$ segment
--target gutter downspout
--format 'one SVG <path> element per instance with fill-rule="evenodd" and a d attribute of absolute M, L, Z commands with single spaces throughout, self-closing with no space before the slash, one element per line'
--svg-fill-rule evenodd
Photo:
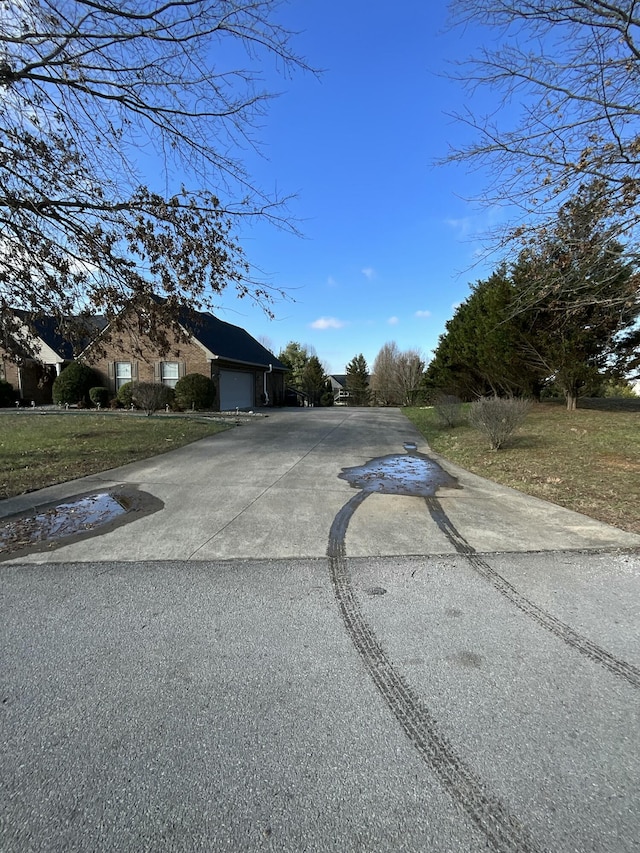
<path fill-rule="evenodd" d="M 273 368 L 271 363 L 268 366 L 269 369 L 264 372 L 263 377 L 263 385 L 264 405 L 269 405 L 269 396 L 267 390 L 267 375 L 272 373 Z"/>

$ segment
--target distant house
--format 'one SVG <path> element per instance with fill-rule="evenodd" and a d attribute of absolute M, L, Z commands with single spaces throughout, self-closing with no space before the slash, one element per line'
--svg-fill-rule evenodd
<path fill-rule="evenodd" d="M 74 359 L 73 344 L 60 333 L 57 321 L 51 317 L 44 317 L 31 320 L 32 332 L 27 325 L 27 313 L 17 309 L 12 309 L 10 315 L 12 329 L 8 333 L 12 338 L 10 350 L 7 341 L 5 348 L 0 344 L 0 379 L 10 382 L 22 403 L 48 404 L 52 402 L 52 388 L 54 380 L 64 367 Z M 94 333 L 104 326 L 103 318 L 96 317 L 81 321 Z M 70 322 L 76 322 L 75 318 L 70 318 Z"/>
<path fill-rule="evenodd" d="M 81 357 L 98 373 L 101 382 L 114 396 L 122 385 L 131 381 L 159 382 L 173 388 L 181 377 L 193 373 L 199 373 L 213 380 L 216 388 L 216 402 L 214 408 L 222 411 L 238 409 L 248 410 L 259 406 L 284 404 L 286 367 L 270 352 L 242 328 L 225 322 L 206 312 L 189 311 L 181 314 L 179 320 L 179 332 L 166 331 L 167 345 L 161 352 L 144 331 L 144 325 L 134 322 L 138 319 L 133 305 L 126 310 L 132 314 L 132 323 L 120 323 L 120 330 L 113 332 L 108 325 L 82 353 Z M 121 328 L 138 329 L 135 333 L 122 333 Z"/>
<path fill-rule="evenodd" d="M 347 374 L 341 374 L 339 375 L 330 375 L 329 378 L 334 397 L 334 405 L 348 405 L 348 399 L 350 394 L 347 388 Z"/>

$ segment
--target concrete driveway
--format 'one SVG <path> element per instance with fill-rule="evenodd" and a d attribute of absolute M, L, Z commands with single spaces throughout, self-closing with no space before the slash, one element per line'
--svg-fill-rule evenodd
<path fill-rule="evenodd" d="M 363 851 L 542 853 L 546 851 L 637 852 L 640 835 L 640 538 L 481 480 L 433 458 L 409 422 L 397 410 L 286 410 L 177 452 L 0 505 L 5 514 L 116 486 L 144 497 L 125 523 L 60 547 L 16 557 L 0 564 L 0 714 L 0 848 L 9 851 Z"/>
<path fill-rule="evenodd" d="M 248 558 L 319 557 L 326 555 L 330 528 L 337 514 L 354 493 L 354 488 L 339 476 L 342 470 L 392 455 L 407 455 L 405 445 L 414 444 L 419 454 L 427 450 L 426 442 L 399 410 L 331 408 L 280 410 L 224 433 L 161 456 L 0 503 L 0 518 L 52 502 L 125 484 L 154 498 L 159 510 L 113 529 L 65 546 L 20 558 L 27 563 L 87 560 L 195 560 Z M 478 552 L 574 549 L 640 545 L 640 538 L 577 514 L 496 485 L 442 461 L 457 483 L 437 490 L 438 501 L 462 539 Z M 347 552 L 351 557 L 456 553 L 456 544 L 421 497 L 374 492 L 352 517 L 347 533 Z"/>

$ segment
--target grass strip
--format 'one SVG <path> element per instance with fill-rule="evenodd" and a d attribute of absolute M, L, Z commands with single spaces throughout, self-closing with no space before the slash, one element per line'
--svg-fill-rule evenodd
<path fill-rule="evenodd" d="M 6 498 L 120 466 L 127 463 L 160 454 L 227 429 L 227 425 L 194 417 L 156 416 L 147 418 L 134 413 L 107 413 L 71 412 L 63 414 L 34 412 L 0 413 L 0 499 Z"/>
<path fill-rule="evenodd" d="M 404 410 L 435 452 L 467 470 L 493 481 L 571 509 L 630 532 L 640 534 L 640 412 L 612 407 L 606 410 L 586 408 L 571 412 L 555 404 L 535 404 L 508 446 L 497 452 L 490 451 L 485 438 L 466 424 L 452 428 L 441 428 L 433 408 L 409 408 Z"/>

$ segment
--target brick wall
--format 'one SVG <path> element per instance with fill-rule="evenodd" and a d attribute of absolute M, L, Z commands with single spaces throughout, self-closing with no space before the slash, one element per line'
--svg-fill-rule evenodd
<path fill-rule="evenodd" d="M 0 378 L 10 383 L 18 396 L 26 404 L 33 402 L 37 405 L 51 404 L 52 400 L 52 387 L 56 374 L 54 365 L 44 365 L 29 359 L 23 359 L 20 367 L 11 359 L 5 351 L 0 350 Z"/>
<path fill-rule="evenodd" d="M 162 380 L 161 367 L 163 362 L 178 363 L 180 376 L 197 372 L 211 379 L 216 387 L 216 401 L 214 408 L 219 408 L 220 394 L 219 370 L 243 371 L 253 375 L 254 397 L 253 406 L 260 406 L 263 400 L 264 380 L 264 370 L 221 359 L 208 360 L 203 349 L 197 343 L 172 337 L 168 351 L 162 353 L 154 346 L 146 335 L 137 331 L 133 332 L 126 331 L 113 336 L 113 340 L 99 339 L 85 351 L 82 357 L 99 375 L 101 384 L 108 388 L 111 395 L 115 397 L 117 384 L 117 362 L 131 364 L 131 380 L 143 382 L 158 382 Z M 267 389 L 271 405 L 281 405 L 284 399 L 284 375 L 279 371 L 267 375 Z"/>
<path fill-rule="evenodd" d="M 211 365 L 201 347 L 194 343 L 176 339 L 167 352 L 161 354 L 151 343 L 145 335 L 138 335 L 134 337 L 124 333 L 112 341 L 99 340 L 99 348 L 103 351 L 98 354 L 94 352 L 98 347 L 89 347 L 83 355 L 83 359 L 93 368 L 100 377 L 101 382 L 114 395 L 116 390 L 116 379 L 114 366 L 117 362 L 130 363 L 132 367 L 132 378 L 142 382 L 156 382 L 161 380 L 161 362 L 170 362 L 179 363 L 181 376 L 190 373 L 198 373 L 211 378 Z"/>

